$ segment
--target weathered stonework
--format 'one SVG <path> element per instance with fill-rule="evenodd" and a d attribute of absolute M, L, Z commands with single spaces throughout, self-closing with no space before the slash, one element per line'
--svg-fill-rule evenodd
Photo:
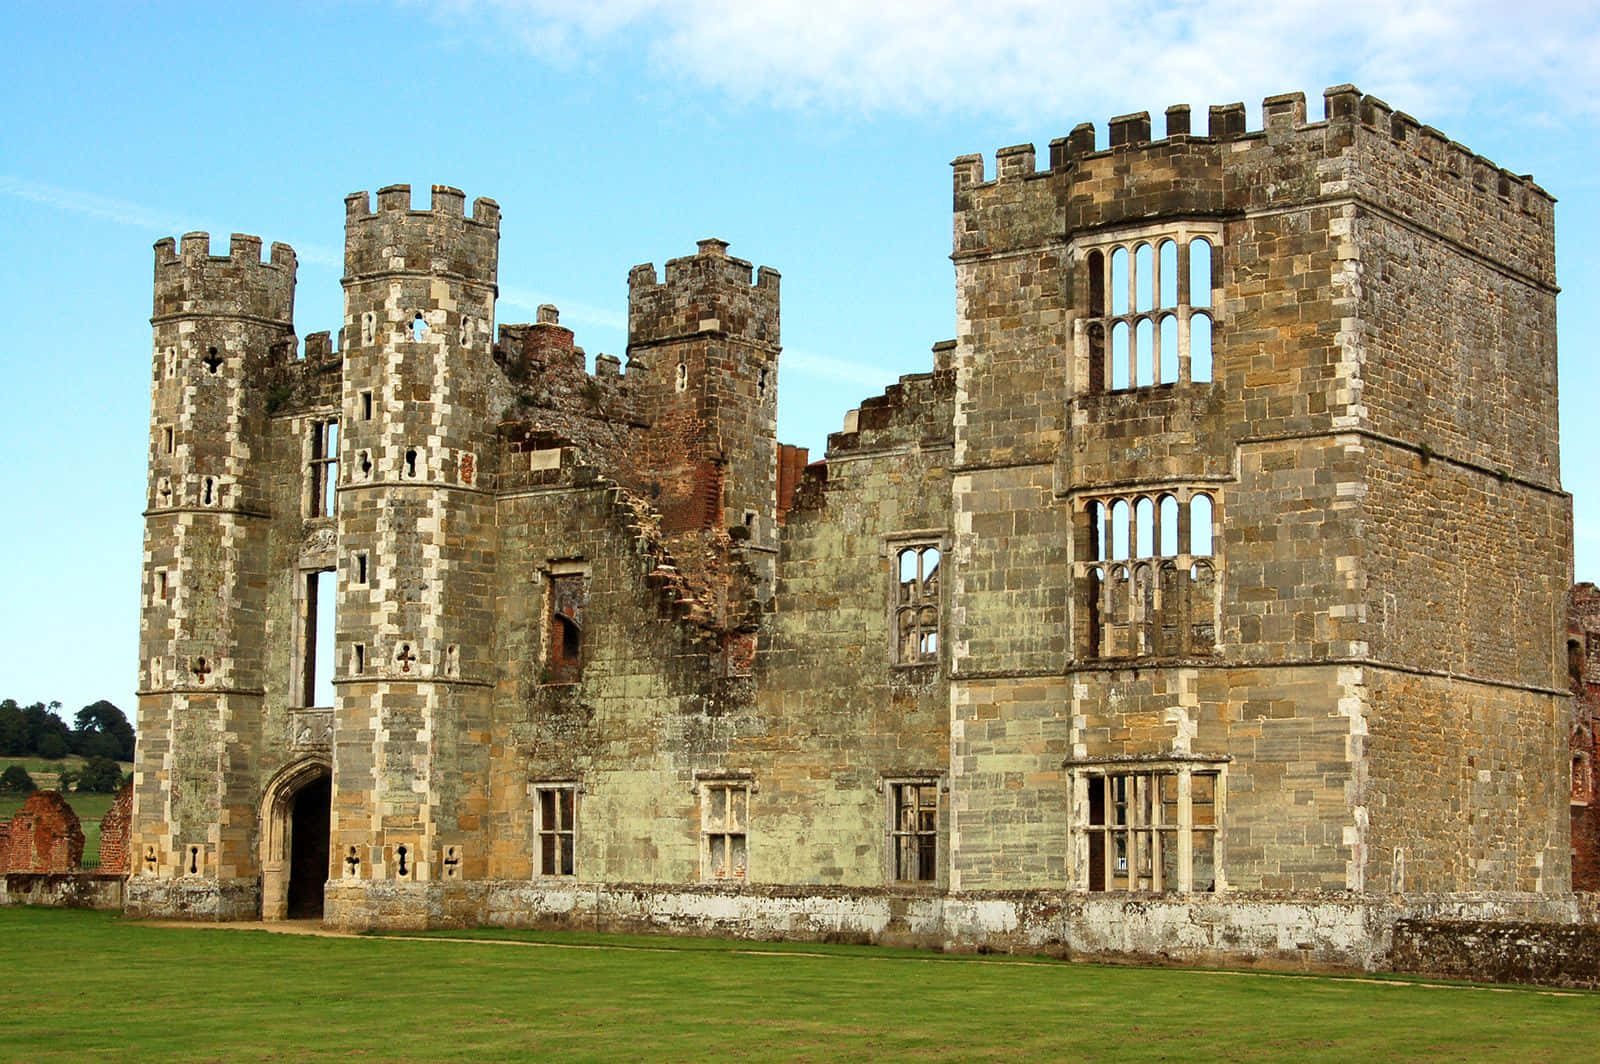
<path fill-rule="evenodd" d="M 1545 192 L 1346 86 L 1311 123 L 1300 95 L 1268 99 L 1265 131 L 1246 131 L 1242 104 L 1213 109 L 1203 136 L 1176 107 L 1158 141 L 1145 114 L 1113 119 L 1109 147 L 1080 125 L 1038 170 L 1031 145 L 954 162 L 957 338 L 934 346 L 933 365 L 851 410 L 822 463 L 776 441 L 780 279 L 703 240 L 695 255 L 629 272 L 629 359 L 586 358 L 553 308 L 493 334 L 499 207 L 439 185 L 422 211 L 402 185 L 347 199 L 344 326 L 293 349 L 294 252 L 239 235 L 215 258 L 203 233 L 157 244 L 154 372 L 130 911 L 242 918 L 318 908 L 338 928 L 531 923 L 1374 966 L 1400 917 L 1578 919 L 1569 880 L 1567 737 L 1572 714 L 1560 654 L 1572 542 L 1557 460 L 1552 202 Z M 335 573 L 335 661 L 315 661 L 316 573 Z M 314 706 L 312 678 L 332 668 L 334 704 Z"/>
<path fill-rule="evenodd" d="M 1587 581 L 1571 588 L 1568 607 L 1567 650 L 1568 672 L 1574 703 L 1570 739 L 1572 880 L 1575 891 L 1600 892 L 1600 590 Z"/>

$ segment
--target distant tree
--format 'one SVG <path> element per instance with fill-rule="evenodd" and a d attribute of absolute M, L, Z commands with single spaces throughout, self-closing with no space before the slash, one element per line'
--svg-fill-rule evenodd
<path fill-rule="evenodd" d="M 22 711 L 27 723 L 29 739 L 28 753 L 32 753 L 48 759 L 56 759 L 67 756 L 71 751 L 71 733 L 66 722 L 55 711 L 60 708 L 60 702 L 52 702 L 48 707 L 41 702 L 25 707 Z"/>
<path fill-rule="evenodd" d="M 81 708 L 76 715 L 73 745 L 75 751 L 86 757 L 101 756 L 122 761 L 132 761 L 136 744 L 134 729 L 120 709 L 108 701 L 100 700 Z"/>
<path fill-rule="evenodd" d="M 0 793 L 29 794 L 38 789 L 30 775 L 23 766 L 14 764 L 7 767 L 0 775 Z"/>
<path fill-rule="evenodd" d="M 94 757 L 89 760 L 78 775 L 76 788 L 78 792 L 97 793 L 113 793 L 121 786 L 123 774 L 115 760 L 103 757 Z"/>
<path fill-rule="evenodd" d="M 29 753 L 29 735 L 28 722 L 22 710 L 12 698 L 0 702 L 0 755 L 11 756 L 21 756 Z"/>

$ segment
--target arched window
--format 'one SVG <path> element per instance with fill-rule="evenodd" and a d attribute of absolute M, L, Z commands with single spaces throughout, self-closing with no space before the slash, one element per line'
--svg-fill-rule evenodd
<path fill-rule="evenodd" d="M 1162 556 L 1170 557 L 1178 554 L 1179 530 L 1179 507 L 1176 497 L 1170 494 L 1166 494 L 1161 497 L 1159 505 L 1160 544 L 1158 553 Z"/>
<path fill-rule="evenodd" d="M 1210 556 L 1213 552 L 1213 504 L 1209 495 L 1202 493 L 1193 496 L 1190 501 L 1190 554 L 1197 556 Z"/>
<path fill-rule="evenodd" d="M 1155 280 L 1154 257 L 1152 246 L 1147 243 L 1142 243 L 1136 248 L 1134 262 L 1135 312 L 1143 312 L 1152 309 L 1154 305 L 1154 284 Z"/>
<path fill-rule="evenodd" d="M 1212 245 L 1206 239 L 1198 237 L 1189 242 L 1189 305 L 1193 307 L 1210 307 L 1212 303 Z"/>
<path fill-rule="evenodd" d="M 1135 504 L 1135 520 L 1133 554 L 1138 557 L 1152 556 L 1156 553 L 1154 513 L 1154 505 L 1149 497 L 1140 497 Z"/>
<path fill-rule="evenodd" d="M 1170 238 L 1161 242 L 1158 252 L 1159 273 L 1158 277 L 1159 293 L 1158 306 L 1164 308 L 1176 307 L 1179 302 L 1178 265 L 1177 243 Z"/>
<path fill-rule="evenodd" d="M 921 544 L 902 547 L 896 554 L 897 585 L 894 610 L 896 649 L 897 664 L 918 664 L 938 661 L 940 640 L 940 574 L 941 552 L 935 544 Z"/>
<path fill-rule="evenodd" d="M 1127 501 L 1119 499 L 1111 505 L 1111 559 L 1125 559 L 1129 557 L 1130 522 L 1129 505 Z"/>
<path fill-rule="evenodd" d="M 1198 312 L 1191 315 L 1189 320 L 1190 330 L 1189 350 L 1190 354 L 1190 380 L 1200 384 L 1211 381 L 1213 376 L 1212 321 L 1208 314 Z"/>
<path fill-rule="evenodd" d="M 1129 343 L 1130 337 L 1130 328 L 1127 321 L 1119 321 L 1112 326 L 1111 384 L 1112 389 L 1125 389 L 1132 386 Z"/>

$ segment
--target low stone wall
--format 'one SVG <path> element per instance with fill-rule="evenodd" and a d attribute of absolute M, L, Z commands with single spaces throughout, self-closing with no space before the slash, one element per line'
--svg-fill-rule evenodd
<path fill-rule="evenodd" d="M 1321 899 L 1243 892 L 1189 898 L 1102 896 L 1040 891 L 942 893 L 873 889 L 563 884 L 515 881 L 419 883 L 337 881 L 328 884 L 326 924 L 346 930 L 492 926 L 703 935 L 765 940 L 843 941 L 964 951 L 1033 952 L 1090 959 L 1297 968 L 1379 970 L 1388 967 L 1392 928 L 1401 919 L 1511 920 L 1573 926 L 1580 918 L 1572 898 L 1456 895 L 1399 899 L 1346 896 Z"/>
<path fill-rule="evenodd" d="M 136 875 L 127 880 L 125 908 L 128 916 L 139 918 L 217 921 L 257 920 L 261 917 L 259 883 L 254 879 L 219 883 L 199 877 L 188 879 L 170 879 Z"/>
<path fill-rule="evenodd" d="M 1547 923 L 1421 920 L 1401 920 L 1394 925 L 1389 967 L 1394 971 L 1438 975 L 1483 982 L 1522 983 L 1600 989 L 1600 926 L 1590 923 L 1563 926 Z"/>
<path fill-rule="evenodd" d="M 120 875 L 79 871 L 67 873 L 42 873 L 10 872 L 0 875 L 0 905 L 29 905 L 65 908 L 122 909 L 124 902 L 124 878 Z"/>

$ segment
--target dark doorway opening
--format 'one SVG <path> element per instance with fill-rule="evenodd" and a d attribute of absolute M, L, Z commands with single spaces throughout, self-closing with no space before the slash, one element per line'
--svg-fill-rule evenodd
<path fill-rule="evenodd" d="M 324 891 L 328 873 L 329 851 L 329 817 L 331 801 L 331 779 L 325 776 L 306 785 L 295 795 L 290 816 L 291 826 L 290 874 L 287 897 L 287 917 L 291 919 L 321 918 L 324 910 Z"/>

